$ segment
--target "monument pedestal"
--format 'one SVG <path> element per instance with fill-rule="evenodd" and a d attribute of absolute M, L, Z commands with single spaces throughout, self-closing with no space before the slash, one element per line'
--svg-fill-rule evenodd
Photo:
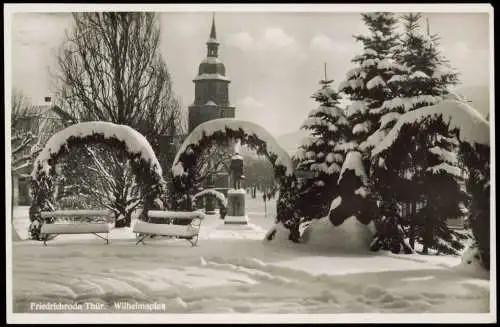
<path fill-rule="evenodd" d="M 229 189 L 227 197 L 227 214 L 224 220 L 224 224 L 228 224 L 247 225 L 248 223 L 248 218 L 245 211 L 245 202 L 246 194 L 244 189 Z"/>

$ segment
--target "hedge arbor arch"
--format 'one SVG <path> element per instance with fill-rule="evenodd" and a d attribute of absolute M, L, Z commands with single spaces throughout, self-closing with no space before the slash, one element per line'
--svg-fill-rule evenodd
<path fill-rule="evenodd" d="M 69 126 L 55 134 L 51 137 L 35 161 L 31 177 L 32 204 L 29 212 L 31 222 L 37 221 L 43 224 L 40 211 L 54 211 L 54 181 L 59 173 L 55 167 L 59 160 L 68 153 L 71 148 L 94 144 L 105 144 L 123 150 L 130 160 L 131 169 L 140 188 L 143 199 L 143 210 L 141 214 L 141 219 L 147 215 L 147 211 L 153 207 L 155 200 L 159 198 L 164 190 L 164 181 L 162 175 L 162 170 L 154 152 L 144 136 L 129 126 L 121 125 L 105 122 L 84 122 Z"/>
<path fill-rule="evenodd" d="M 226 216 L 227 212 L 227 200 L 224 194 L 215 190 L 211 189 L 207 189 L 199 192 L 194 195 L 192 199 L 193 203 L 196 207 L 200 205 L 200 201 L 207 198 L 212 198 L 216 200 L 218 206 L 220 211 L 220 215 L 222 219 Z"/>
<path fill-rule="evenodd" d="M 444 100 L 438 104 L 418 109 L 402 115 L 386 137 L 379 145 L 372 150 L 372 160 L 377 163 L 379 158 L 387 158 L 389 148 L 408 141 L 399 136 L 407 130 L 413 128 L 417 125 L 444 124 L 456 135 L 459 143 L 459 159 L 463 164 L 467 171 L 466 187 L 471 196 L 469 220 L 477 245 L 483 266 L 489 270 L 490 252 L 490 129 L 490 123 L 472 107 L 460 101 L 452 100 Z M 403 151 L 397 160 L 404 160 Z"/>
<path fill-rule="evenodd" d="M 195 194 L 197 190 L 194 182 L 195 168 L 203 150 L 214 144 L 230 147 L 232 141 L 238 139 L 241 141 L 241 145 L 245 145 L 260 155 L 266 157 L 273 166 L 276 178 L 281 184 L 286 183 L 288 179 L 293 178 L 293 165 L 289 155 L 264 128 L 259 125 L 252 122 L 233 119 L 231 118 L 223 118 L 206 122 L 197 126 L 186 139 L 179 150 L 174 160 L 171 171 L 172 175 L 173 183 L 177 196 L 191 196 Z M 191 210 L 191 205 L 188 203 L 186 210 Z"/>

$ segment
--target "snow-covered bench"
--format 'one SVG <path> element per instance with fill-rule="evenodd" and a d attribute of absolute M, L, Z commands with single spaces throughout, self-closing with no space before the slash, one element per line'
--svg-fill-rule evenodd
<path fill-rule="evenodd" d="M 162 236 L 170 236 L 188 240 L 193 246 L 197 245 L 201 223 L 205 216 L 204 213 L 198 211 L 192 212 L 160 211 L 162 210 L 150 210 L 147 215 L 150 220 L 154 220 L 156 223 L 142 221 L 140 220 L 135 223 L 133 228 L 133 232 L 136 233 L 137 240 L 136 245 L 143 242 L 146 237 L 155 235 Z M 176 224 L 176 222 L 186 222 L 182 224 Z"/>
<path fill-rule="evenodd" d="M 51 235 L 70 234 L 93 234 L 106 241 L 106 244 L 109 244 L 108 235 L 110 231 L 110 227 L 108 223 L 86 223 L 76 222 L 74 218 L 91 217 L 103 217 L 108 218 L 112 217 L 113 212 L 109 210 L 60 210 L 56 211 L 47 211 L 41 212 L 41 217 L 44 219 L 49 218 L 68 217 L 74 220 L 70 223 L 44 223 L 41 228 L 41 234 L 45 245 Z M 105 234 L 105 237 L 102 236 L 98 234 Z"/>

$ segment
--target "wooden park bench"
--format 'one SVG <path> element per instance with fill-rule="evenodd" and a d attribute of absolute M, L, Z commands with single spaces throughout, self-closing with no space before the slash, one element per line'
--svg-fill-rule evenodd
<path fill-rule="evenodd" d="M 57 223 L 44 223 L 41 228 L 41 234 L 44 241 L 44 246 L 51 236 L 65 234 L 93 234 L 106 241 L 106 244 L 109 244 L 109 240 L 108 235 L 110 231 L 110 227 L 108 223 L 99 223 L 91 222 L 87 223 L 75 220 L 78 218 L 93 217 L 98 217 L 111 218 L 114 213 L 110 210 L 59 210 L 55 211 L 47 211 L 41 212 L 42 219 L 51 218 L 69 217 L 72 221 L 71 222 Z M 99 235 L 101 234 L 105 234 L 105 236 Z"/>
<path fill-rule="evenodd" d="M 143 221 L 139 220 L 134 224 L 133 231 L 136 235 L 137 240 L 136 245 L 140 243 L 144 244 L 144 239 L 149 236 L 161 236 L 174 237 L 188 240 L 192 246 L 196 246 L 198 241 L 201 223 L 205 216 L 204 213 L 196 211 L 192 212 L 162 211 L 160 210 L 149 210 L 147 216 L 149 221 Z"/>

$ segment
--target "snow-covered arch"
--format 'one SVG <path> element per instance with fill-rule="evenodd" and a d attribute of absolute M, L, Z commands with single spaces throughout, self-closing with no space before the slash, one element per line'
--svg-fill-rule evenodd
<path fill-rule="evenodd" d="M 403 126 L 410 124 L 416 124 L 421 123 L 428 119 L 441 117 L 445 122 L 449 122 L 450 129 L 457 129 L 459 142 L 468 144 L 474 148 L 480 145 L 484 145 L 489 146 L 490 142 L 490 127 L 488 121 L 477 112 L 474 108 L 463 102 L 455 100 L 445 100 L 437 104 L 425 107 L 406 113 L 400 117 L 395 125 L 384 139 L 372 151 L 372 158 L 391 147 L 398 137 Z"/>
<path fill-rule="evenodd" d="M 131 167 L 141 188 L 144 199 L 144 207 L 143 214 L 146 214 L 147 210 L 152 207 L 155 200 L 162 192 L 164 183 L 162 175 L 162 170 L 157 158 L 151 146 L 144 136 L 129 126 L 115 124 L 106 122 L 95 121 L 78 123 L 56 133 L 49 139 L 44 148 L 35 160 L 31 177 L 31 190 L 33 198 L 30 210 L 30 221 L 41 220 L 40 211 L 52 211 L 53 181 L 54 177 L 58 174 L 55 167 L 60 157 L 69 152 L 70 148 L 96 143 L 105 144 L 115 147 L 124 149 L 131 161 Z"/>
<path fill-rule="evenodd" d="M 268 158 L 274 168 L 276 177 L 280 180 L 282 180 L 293 175 L 293 166 L 292 161 L 289 155 L 265 129 L 259 125 L 252 122 L 233 119 L 231 118 L 223 118 L 206 122 L 196 127 L 186 139 L 179 150 L 174 160 L 172 168 L 172 173 L 176 190 L 182 193 L 188 193 L 193 187 L 192 179 L 194 174 L 193 170 L 202 151 L 207 147 L 214 142 L 221 144 L 226 144 L 229 140 L 240 139 L 242 145 L 245 145 Z"/>
<path fill-rule="evenodd" d="M 227 200 L 224 194 L 214 189 L 205 189 L 195 194 L 192 199 L 193 203 L 195 203 L 200 200 L 207 197 L 211 197 L 215 198 L 218 204 L 220 211 L 221 217 L 224 218 L 226 214 L 227 210 Z"/>

